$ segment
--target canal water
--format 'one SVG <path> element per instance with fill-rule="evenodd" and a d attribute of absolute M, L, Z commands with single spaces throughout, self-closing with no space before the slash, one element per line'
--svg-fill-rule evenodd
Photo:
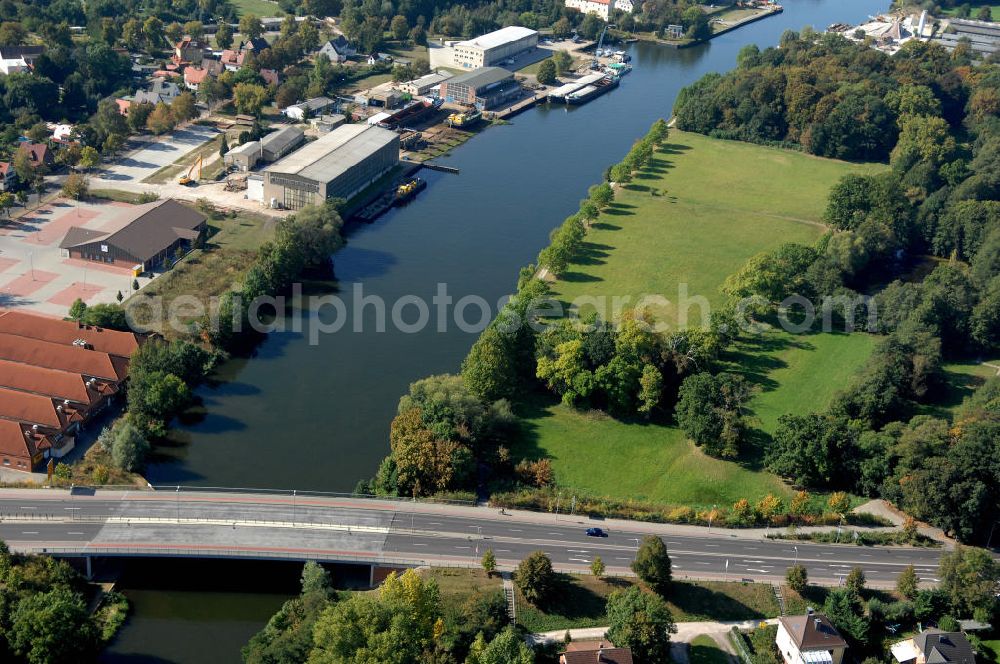
<path fill-rule="evenodd" d="M 454 303 L 471 294 L 494 304 L 514 289 L 518 268 L 533 261 L 554 227 L 575 211 L 588 186 L 599 181 L 606 166 L 618 161 L 658 117 L 668 118 L 678 90 L 709 72 L 731 70 L 743 44 L 776 45 L 783 31 L 810 25 L 820 31 L 833 22 L 857 22 L 888 7 L 889 0 L 784 0 L 785 13 L 740 28 L 699 47 L 681 50 L 641 43 L 629 45 L 634 68 L 617 89 L 579 108 L 539 107 L 514 118 L 510 125 L 489 128 L 439 162 L 460 169 L 460 176 L 424 171 L 430 186 L 406 207 L 394 209 L 371 225 L 356 228 L 334 260 L 340 297 L 348 304 L 346 324 L 336 333 L 319 335 L 318 344 L 310 342 L 310 327 L 318 320 L 330 325 L 337 315 L 333 308 L 294 311 L 304 317 L 302 330 L 270 333 L 251 360 L 235 360 L 220 368 L 218 384 L 198 390 L 203 406 L 187 414 L 167 446 L 160 447 L 147 475 L 152 483 L 333 491 L 350 491 L 359 479 L 372 476 L 388 449 L 388 429 L 399 399 L 412 381 L 431 374 L 455 372 L 477 335 L 449 323 L 439 332 L 435 308 L 431 310 L 431 324 L 421 331 L 404 332 L 389 323 L 379 332 L 375 305 L 369 305 L 356 320 L 350 314 L 357 287 L 363 296 L 379 296 L 389 309 L 401 297 L 416 296 L 429 303 L 443 286 Z M 281 592 L 260 604 L 260 623 L 249 619 L 211 637 L 199 637 L 200 618 L 187 619 L 183 602 L 173 603 L 159 592 L 154 602 L 160 615 L 155 625 L 144 621 L 144 602 L 119 642 L 142 643 L 152 662 L 238 662 L 238 648 L 266 618 Z M 406 322 L 414 322 L 417 311 L 411 306 L 402 312 Z M 467 308 L 465 320 L 475 322 L 479 309 Z M 166 628 L 167 614 L 174 616 L 178 629 Z M 227 613 L 220 607 L 211 612 L 221 618 Z M 240 610 L 259 605 L 248 599 Z"/>

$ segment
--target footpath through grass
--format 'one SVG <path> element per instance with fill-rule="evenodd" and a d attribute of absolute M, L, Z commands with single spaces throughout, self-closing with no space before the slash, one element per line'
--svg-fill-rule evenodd
<path fill-rule="evenodd" d="M 670 304 L 653 309 L 658 319 L 669 324 L 699 325 L 704 312 L 724 304 L 721 283 L 753 255 L 788 242 L 812 244 L 826 231 L 821 219 L 828 192 L 844 173 L 876 173 L 886 167 L 823 159 L 796 152 L 672 131 L 668 143 L 658 151 L 648 168 L 616 194 L 616 200 L 587 234 L 584 255 L 553 286 L 556 297 L 566 304 L 579 297 L 629 297 L 631 306 L 643 295 L 663 295 Z M 753 501 L 770 492 L 787 496 L 791 491 L 777 478 L 761 470 L 757 458 L 741 464 L 704 456 L 676 427 L 637 421 L 619 421 L 600 413 L 583 413 L 541 396 L 527 405 L 519 452 L 529 457 L 550 457 L 559 485 L 599 496 L 701 506 L 728 505 L 743 497 Z M 835 392 L 844 387 L 866 359 L 877 340 L 864 334 L 821 334 L 795 335 L 773 330 L 756 339 L 743 340 L 726 357 L 731 370 L 744 372 L 760 389 L 750 405 L 763 432 L 771 432 L 781 414 L 824 410 Z M 685 294 L 691 304 L 683 307 Z"/>
<path fill-rule="evenodd" d="M 764 619 L 777 616 L 780 611 L 771 586 L 764 584 L 700 581 L 675 581 L 666 600 L 676 622 Z M 517 620 L 528 632 L 542 632 L 566 629 L 602 626 L 607 625 L 606 610 L 606 597 L 616 590 L 623 590 L 637 583 L 633 578 L 609 578 L 602 580 L 590 575 L 562 574 L 560 579 L 561 587 L 552 604 L 543 610 L 530 604 L 518 594 Z"/>

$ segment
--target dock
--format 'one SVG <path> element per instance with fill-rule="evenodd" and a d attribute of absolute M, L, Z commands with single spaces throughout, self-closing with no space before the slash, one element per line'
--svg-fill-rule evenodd
<path fill-rule="evenodd" d="M 533 97 L 523 100 L 511 106 L 493 114 L 493 118 L 503 120 L 505 120 L 535 106 L 539 101 L 541 97 L 539 96 L 533 96 Z"/>

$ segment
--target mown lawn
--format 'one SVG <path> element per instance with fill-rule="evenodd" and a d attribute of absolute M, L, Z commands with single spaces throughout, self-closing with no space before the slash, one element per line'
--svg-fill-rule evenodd
<path fill-rule="evenodd" d="M 729 656 L 721 649 L 713 638 L 707 635 L 703 634 L 694 638 L 690 644 L 690 652 L 689 656 L 690 664 L 730 664 L 731 660 Z"/>
<path fill-rule="evenodd" d="M 708 620 L 746 620 L 778 616 L 779 608 L 770 586 L 763 584 L 747 584 L 736 582 L 715 582 L 677 581 L 672 586 L 667 602 L 675 621 L 682 622 Z M 531 632 L 541 632 L 574 628 L 602 626 L 607 624 L 605 608 L 607 596 L 616 590 L 625 590 L 637 582 L 631 578 L 610 578 L 602 580 L 590 575 L 561 575 L 561 588 L 552 604 L 543 610 L 528 603 L 519 594 L 517 608 L 518 622 Z"/>
<path fill-rule="evenodd" d="M 502 581 L 498 575 L 489 579 L 482 569 L 466 569 L 430 568 L 422 572 L 422 576 L 428 580 L 435 580 L 439 586 L 442 605 L 446 608 L 451 607 L 457 609 L 461 608 L 471 596 L 493 592 L 502 592 Z"/>
<path fill-rule="evenodd" d="M 992 2 L 982 2 L 973 0 L 964 4 L 969 4 L 972 10 L 970 18 L 975 19 L 977 13 L 982 6 L 990 6 L 992 13 L 992 20 L 996 21 L 1000 20 L 1000 4 L 996 4 Z M 956 6 L 955 8 L 943 9 L 939 12 L 943 15 L 948 16 L 955 15 L 958 9 Z"/>
<path fill-rule="evenodd" d="M 232 0 L 232 4 L 240 16 L 247 14 L 253 14 L 259 17 L 266 17 L 283 16 L 285 12 L 280 7 L 277 2 L 270 0 Z"/>
<path fill-rule="evenodd" d="M 751 256 L 786 242 L 814 243 L 825 231 L 821 219 L 828 190 L 844 173 L 874 173 L 885 167 L 828 160 L 794 152 L 672 131 L 668 143 L 656 156 L 649 169 L 616 194 L 616 201 L 587 234 L 586 255 L 552 286 L 565 307 L 579 297 L 605 298 L 609 305 L 613 297 L 628 298 L 625 307 L 635 304 L 642 295 L 661 294 L 669 303 L 651 308 L 659 320 L 672 325 L 700 325 L 704 314 L 725 302 L 719 286 Z M 559 485 L 597 495 L 701 506 L 729 505 L 741 498 L 755 500 L 770 492 L 787 496 L 791 492 L 777 478 L 759 469 L 759 461 L 751 457 L 745 465 L 706 457 L 674 427 L 640 421 L 623 422 L 599 413 L 582 412 L 548 401 L 536 401 L 528 405 L 519 452 L 532 457 L 550 456 Z M 836 392 L 847 385 L 865 361 L 878 339 L 864 334 L 827 333 L 796 335 L 773 329 L 760 336 L 743 339 L 726 357 L 730 370 L 744 372 L 759 388 L 750 405 L 756 418 L 754 425 L 769 434 L 781 413 L 822 411 Z M 678 307 L 684 296 L 699 299 L 689 307 Z"/>

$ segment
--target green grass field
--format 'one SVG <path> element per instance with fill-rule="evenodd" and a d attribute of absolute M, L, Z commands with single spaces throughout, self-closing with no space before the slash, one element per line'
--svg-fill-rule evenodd
<path fill-rule="evenodd" d="M 269 0 L 232 0 L 232 4 L 240 16 L 248 14 L 253 14 L 259 17 L 266 17 L 283 16 L 285 13 L 276 2 Z"/>
<path fill-rule="evenodd" d="M 691 581 L 675 581 L 667 598 L 667 603 L 675 621 L 682 622 L 706 620 L 746 620 L 773 617 L 779 615 L 779 608 L 771 587 L 766 584 L 747 584 L 736 582 Z M 530 632 L 539 632 L 606 625 L 606 599 L 611 592 L 628 588 L 636 582 L 631 578 L 609 578 L 602 580 L 590 575 L 560 574 L 562 586 L 552 605 L 543 610 L 531 605 L 519 595 L 517 608 L 518 622 Z"/>
<path fill-rule="evenodd" d="M 951 419 L 959 412 L 965 400 L 988 379 L 999 375 L 996 367 L 973 361 L 947 363 L 943 365 L 945 388 L 943 393 L 936 403 L 920 407 L 918 412 L 940 418 Z M 1000 359 L 986 360 L 991 365 L 1000 366 Z"/>
<path fill-rule="evenodd" d="M 585 256 L 553 285 L 556 296 L 568 305 L 577 297 L 626 296 L 634 303 L 644 294 L 662 294 L 671 304 L 653 309 L 660 320 L 673 324 L 701 325 L 702 307 L 678 308 L 681 289 L 712 307 L 724 302 L 719 286 L 751 256 L 786 242 L 814 243 L 825 230 L 820 221 L 828 189 L 847 172 L 871 173 L 885 168 L 816 158 L 805 154 L 673 131 L 668 145 L 657 154 L 649 169 L 616 194 L 616 201 L 587 234 Z M 770 492 L 787 496 L 791 491 L 777 478 L 755 467 L 706 457 L 677 428 L 639 421 L 623 422 L 599 413 L 581 412 L 550 401 L 529 403 L 519 452 L 532 457 L 550 456 L 558 484 L 592 494 L 686 505 L 729 505 L 741 498 L 755 500 Z M 877 340 L 865 334 L 792 334 L 772 330 L 759 337 L 743 339 L 725 358 L 732 370 L 745 373 L 759 388 L 751 404 L 756 426 L 769 433 L 782 413 L 821 411 L 864 363 Z"/>
<path fill-rule="evenodd" d="M 730 657 L 723 651 L 720 648 L 714 639 L 710 636 L 704 634 L 698 636 L 690 642 L 690 664 L 729 664 L 731 661 Z"/>
<path fill-rule="evenodd" d="M 972 10 L 970 18 L 975 19 L 978 11 L 983 6 L 988 6 L 991 8 L 993 21 L 1000 21 L 1000 4 L 996 4 L 992 2 L 977 2 L 974 0 L 965 4 L 969 4 Z M 957 6 L 956 8 L 942 9 L 940 13 L 947 16 L 955 15 L 958 10 Z"/>

